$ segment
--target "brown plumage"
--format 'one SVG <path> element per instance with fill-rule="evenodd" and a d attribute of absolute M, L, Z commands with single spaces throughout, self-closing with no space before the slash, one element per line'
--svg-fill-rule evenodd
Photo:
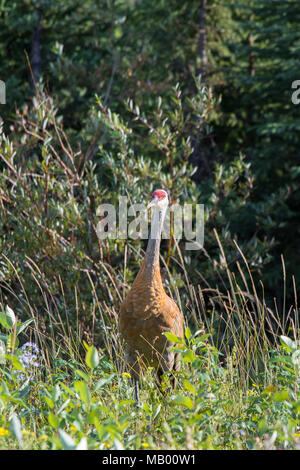
<path fill-rule="evenodd" d="M 179 370 L 178 355 L 170 350 L 174 345 L 161 333 L 170 332 L 183 338 L 183 316 L 175 303 L 166 293 L 163 287 L 160 271 L 159 260 L 159 252 L 161 233 L 163 221 L 168 202 L 167 192 L 160 190 L 153 192 L 153 199 L 149 206 L 153 207 L 153 214 L 150 239 L 149 240 L 145 258 L 138 274 L 130 290 L 121 306 L 119 328 L 125 342 L 127 363 L 136 382 L 136 393 L 138 402 L 138 394 L 137 381 L 141 374 L 143 367 L 152 367 L 157 371 L 158 380 L 164 371 Z"/>

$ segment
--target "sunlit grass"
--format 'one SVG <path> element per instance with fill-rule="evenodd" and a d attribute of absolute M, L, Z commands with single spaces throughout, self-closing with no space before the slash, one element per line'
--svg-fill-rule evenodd
<path fill-rule="evenodd" d="M 131 377 L 124 362 L 123 346 L 117 330 L 117 319 L 98 297 L 90 276 L 90 284 L 95 293 L 94 314 L 101 336 L 92 333 L 85 337 L 80 321 L 80 300 L 75 292 L 74 299 L 78 310 L 76 323 L 62 320 L 62 307 L 53 296 L 51 305 L 45 296 L 44 315 L 48 316 L 46 323 L 24 292 L 21 303 L 22 310 L 30 313 L 32 320 L 20 336 L 17 344 L 16 327 L 7 328 L 4 333 L 11 336 L 16 348 L 10 349 L 0 370 L 0 447 L 4 449 L 70 449 L 79 448 L 102 449 L 232 449 L 299 448 L 299 376 L 300 360 L 298 320 L 295 309 L 289 309 L 284 321 L 266 305 L 265 300 L 250 275 L 248 282 L 239 265 L 240 280 L 228 269 L 223 251 L 225 271 L 230 280 L 230 291 L 225 293 L 216 288 L 206 287 L 210 294 L 209 306 L 203 305 L 203 291 L 190 284 L 185 266 L 181 265 L 185 280 L 184 288 L 190 297 L 189 311 L 185 310 L 186 332 L 185 342 L 174 339 L 174 347 L 181 352 L 182 367 L 177 376 L 176 390 L 170 388 L 167 374 L 163 387 L 164 395 L 157 388 L 153 370 L 147 369 L 141 381 L 140 406 L 135 403 Z M 20 368 L 21 357 L 24 332 L 27 339 L 39 345 L 39 367 Z M 116 297 L 113 284 L 108 287 L 112 298 Z M 33 281 L 43 290 L 33 269 Z M 70 307 L 65 303 L 64 316 Z M 174 292 L 170 278 L 170 293 Z M 180 298 L 177 290 L 177 301 L 180 306 Z"/>

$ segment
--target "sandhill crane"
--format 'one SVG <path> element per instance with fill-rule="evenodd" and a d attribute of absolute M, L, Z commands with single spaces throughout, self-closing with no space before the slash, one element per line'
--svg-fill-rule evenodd
<path fill-rule="evenodd" d="M 120 310 L 119 326 L 120 332 L 125 341 L 126 354 L 125 358 L 135 382 L 135 396 L 139 404 L 138 381 L 144 366 L 154 368 L 159 382 L 164 371 L 179 370 L 179 355 L 170 350 L 173 344 L 161 333 L 170 332 L 183 338 L 183 315 L 175 303 L 166 293 L 163 287 L 160 271 L 159 256 L 162 226 L 168 205 L 168 196 L 165 190 L 155 190 L 152 195 L 152 200 L 147 208 L 153 208 L 150 235 L 144 260 L 130 290 L 122 304 Z"/>

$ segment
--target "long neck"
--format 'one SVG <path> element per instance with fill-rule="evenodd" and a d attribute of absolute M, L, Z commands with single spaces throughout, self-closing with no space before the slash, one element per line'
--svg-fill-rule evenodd
<path fill-rule="evenodd" d="M 164 219 L 166 212 L 167 207 L 161 209 L 153 208 L 153 214 L 151 224 L 151 230 L 146 252 L 146 257 L 145 257 L 147 268 L 152 271 L 159 265 L 159 255 L 160 249 L 161 233 Z"/>

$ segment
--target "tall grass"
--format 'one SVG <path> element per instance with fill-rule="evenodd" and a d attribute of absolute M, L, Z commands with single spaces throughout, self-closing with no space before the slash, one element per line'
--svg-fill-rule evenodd
<path fill-rule="evenodd" d="M 236 253 L 236 261 L 228 260 L 224 239 L 215 228 L 213 232 L 219 256 L 219 263 L 203 248 L 206 271 L 201 272 L 201 257 L 196 268 L 176 240 L 169 242 L 166 259 L 161 257 L 165 288 L 184 313 L 186 337 L 184 342 L 175 338 L 174 347 L 181 351 L 182 365 L 175 392 L 169 391 L 167 374 L 164 396 L 157 389 L 152 371 L 147 369 L 141 383 L 141 408 L 136 408 L 132 386 L 124 360 L 124 348 L 118 332 L 118 310 L 144 257 L 143 244 L 133 240 L 106 240 L 101 244 L 96 236 L 96 206 L 108 197 L 108 191 L 101 186 L 94 167 L 82 151 L 75 152 L 56 117 L 52 99 L 43 95 L 34 104 L 29 116 L 20 116 L 17 145 L 4 137 L 0 154 L 5 170 L 0 175 L 1 228 L 3 236 L 0 243 L 0 312 L 4 313 L 8 303 L 18 318 L 12 329 L 4 331 L 1 323 L 1 338 L 7 339 L 6 363 L 0 367 L 0 437 L 4 448 L 152 448 L 198 449 L 263 448 L 297 448 L 299 444 L 299 317 L 295 279 L 293 279 L 294 305 L 286 305 L 287 280 L 283 256 L 282 309 L 278 309 L 276 300 L 266 299 L 263 284 L 251 267 L 238 243 L 232 240 Z M 121 151 L 120 162 L 108 155 L 102 171 L 110 170 L 110 178 L 121 181 L 126 193 L 139 180 L 152 187 L 160 173 L 159 164 L 152 173 L 148 162 L 142 158 L 137 169 L 133 159 L 126 159 L 132 149 L 128 148 L 127 136 L 131 133 L 118 117 L 102 109 L 108 127 Z M 21 347 L 27 340 L 39 346 L 41 367 L 34 369 L 33 378 L 21 364 Z M 172 165 L 180 152 L 161 123 L 153 143 L 166 152 Z M 172 197 L 189 183 L 186 175 L 179 181 L 175 170 L 165 179 L 172 189 Z M 18 336 L 19 322 L 33 320 Z M 117 201 L 117 192 L 110 192 L 113 204 Z M 144 197 L 141 189 L 137 188 L 136 198 Z M 20 434 L 20 429 L 29 431 L 26 438 Z M 25 381 L 17 379 L 20 372 L 25 374 Z M 30 161 L 26 160 L 27 151 L 32 153 Z M 215 274 L 209 281 L 206 272 Z M 187 156 L 189 145 L 186 140 L 185 144 Z"/>
<path fill-rule="evenodd" d="M 81 318 L 82 300 L 74 289 L 73 305 L 69 305 L 64 292 L 64 280 L 60 279 L 60 295 L 52 296 L 50 286 L 42 285 L 40 268 L 31 260 L 27 259 L 33 286 L 40 291 L 44 304 L 34 305 L 27 294 L 22 279 L 11 263 L 17 277 L 14 290 L 2 283 L 17 303 L 19 311 L 34 320 L 20 341 L 31 340 L 39 345 L 43 366 L 35 375 L 35 386 L 31 385 L 25 415 L 21 403 L 13 406 L 14 413 L 20 408 L 19 417 L 35 438 L 27 440 L 27 446 L 37 448 L 66 448 L 83 444 L 89 448 L 265 448 L 284 445 L 288 448 L 297 448 L 297 412 L 299 393 L 299 364 L 295 362 L 294 375 L 286 380 L 273 356 L 282 357 L 282 335 L 289 337 L 293 344 L 299 344 L 299 327 L 296 307 L 290 308 L 284 318 L 268 306 L 263 296 L 263 285 L 256 286 L 244 255 L 236 244 L 251 282 L 246 280 L 241 264 L 237 262 L 239 277 L 229 269 L 219 236 L 215 233 L 223 260 L 223 269 L 219 277 L 227 276 L 231 289 L 224 291 L 217 287 L 194 285 L 189 281 L 188 271 L 178 244 L 176 262 L 184 280 L 183 285 L 177 289 L 170 272 L 164 286 L 175 299 L 184 312 L 186 332 L 185 345 L 180 340 L 173 345 L 182 352 L 183 362 L 176 391 L 163 396 L 158 392 L 151 369 L 146 372 L 141 384 L 141 414 L 135 408 L 132 389 L 124 361 L 123 345 L 118 333 L 118 305 L 128 288 L 125 276 L 128 252 L 141 260 L 143 253 L 138 253 L 129 246 L 124 252 L 123 273 L 110 269 L 111 283 L 105 285 L 111 303 L 101 302 L 94 280 L 88 271 L 86 273 L 94 299 L 89 320 L 90 328 L 85 332 Z M 292 423 L 283 440 L 278 430 L 279 407 L 283 401 L 280 397 L 270 402 L 273 407 L 274 423 L 269 427 L 276 429 L 276 440 L 268 434 L 253 407 L 256 399 L 258 408 L 266 405 L 268 397 L 279 393 L 280 385 L 285 380 L 293 383 L 293 401 L 289 394 L 293 414 Z M 50 394 L 46 403 L 52 403 L 55 387 L 60 390 L 58 397 L 63 395 L 62 382 L 72 388 L 73 412 L 62 419 L 55 419 L 52 406 L 45 412 L 45 402 L 35 393 Z M 86 360 L 87 349 L 92 345 L 96 346 L 101 366 L 90 370 Z M 86 421 L 77 437 L 74 409 L 81 409 Z M 101 413 L 106 423 L 105 429 L 89 423 L 93 414 Z M 10 422 L 13 410 L 2 400 L 5 395 L 3 388 L 0 393 L 6 422 Z M 44 418 L 35 419 L 30 408 L 42 408 Z M 48 436 L 44 443 L 39 436 L 39 427 Z M 2 384 L 12 377 L 2 371 Z M 60 398 L 58 398 L 57 416 L 62 415 Z M 107 381 L 113 384 L 109 391 L 102 388 Z M 15 433 L 13 429 L 9 446 L 14 446 Z M 88 427 L 98 428 L 98 438 Z M 69 312 L 75 310 L 77 317 L 69 318 Z M 15 389 L 24 390 L 18 383 L 14 382 Z M 55 429 L 59 431 L 59 439 L 52 434 Z M 145 437 L 143 443 L 139 436 L 141 431 Z M 34 387 L 44 391 L 33 393 Z M 2 299 L 0 310 L 4 310 L 5 306 Z M 16 446 L 24 448 L 23 440 Z M 113 414 L 108 411 L 113 403 Z M 9 365 L 10 375 L 14 365 Z M 124 430 L 120 423 L 124 419 Z M 79 385 L 78 376 L 82 379 Z"/>
<path fill-rule="evenodd" d="M 285 314 L 279 313 L 274 298 L 274 310 L 267 305 L 264 295 L 263 282 L 256 286 L 246 259 L 235 240 L 234 242 L 239 252 L 250 281 L 248 282 L 239 261 L 236 264 L 239 277 L 229 269 L 223 248 L 217 232 L 215 232 L 223 262 L 224 270 L 219 274 L 222 279 L 225 273 L 230 289 L 221 291 L 220 287 L 193 285 L 189 279 L 188 270 L 178 243 L 176 243 L 177 257 L 172 259 L 176 264 L 178 270 L 182 273 L 183 285 L 179 290 L 173 281 L 168 267 L 162 258 L 161 263 L 168 273 L 168 278 L 165 286 L 169 295 L 173 296 L 183 312 L 186 326 L 190 325 L 193 330 L 204 328 L 212 343 L 224 356 L 224 360 L 234 353 L 236 369 L 240 372 L 241 384 L 248 388 L 250 376 L 267 370 L 267 365 L 271 349 L 278 349 L 280 335 L 290 336 L 294 341 L 299 340 L 299 317 L 297 309 L 297 298 L 295 289 L 295 306 L 291 306 Z M 83 339 L 91 344 L 97 344 L 105 350 L 110 360 L 116 362 L 121 371 L 123 365 L 121 341 L 118 332 L 118 307 L 130 286 L 126 282 L 125 274 L 127 267 L 127 244 L 124 253 L 123 273 L 111 268 L 109 275 L 111 282 L 104 285 L 111 303 L 100 301 L 97 286 L 87 269 L 86 274 L 93 297 L 93 305 L 90 305 L 90 317 L 88 321 L 88 331 L 84 330 L 87 324 L 81 321 L 81 300 L 78 296 L 78 290 L 74 287 L 73 305 L 68 305 L 65 296 L 63 279 L 59 278 L 60 288 L 59 296 L 54 296 L 51 292 L 51 286 L 45 285 L 39 280 L 42 274 L 37 264 L 28 258 L 26 263 L 31 275 L 32 285 L 39 292 L 44 303 L 42 307 L 32 304 L 17 270 L 5 255 L 1 255 L 15 272 L 16 282 L 14 290 L 2 280 L 2 287 L 18 305 L 18 310 L 23 312 L 24 318 L 32 318 L 34 322 L 28 338 L 40 344 L 45 355 L 44 360 L 49 367 L 49 360 L 65 354 L 73 360 L 80 358 Z M 71 310 L 77 312 L 71 319 L 69 314 Z M 3 299 L 0 306 L 4 312 L 5 308 Z M 132 254 L 136 256 L 136 250 L 132 246 Z M 119 283 L 123 275 L 122 288 Z M 141 263 L 142 255 L 136 260 Z"/>

